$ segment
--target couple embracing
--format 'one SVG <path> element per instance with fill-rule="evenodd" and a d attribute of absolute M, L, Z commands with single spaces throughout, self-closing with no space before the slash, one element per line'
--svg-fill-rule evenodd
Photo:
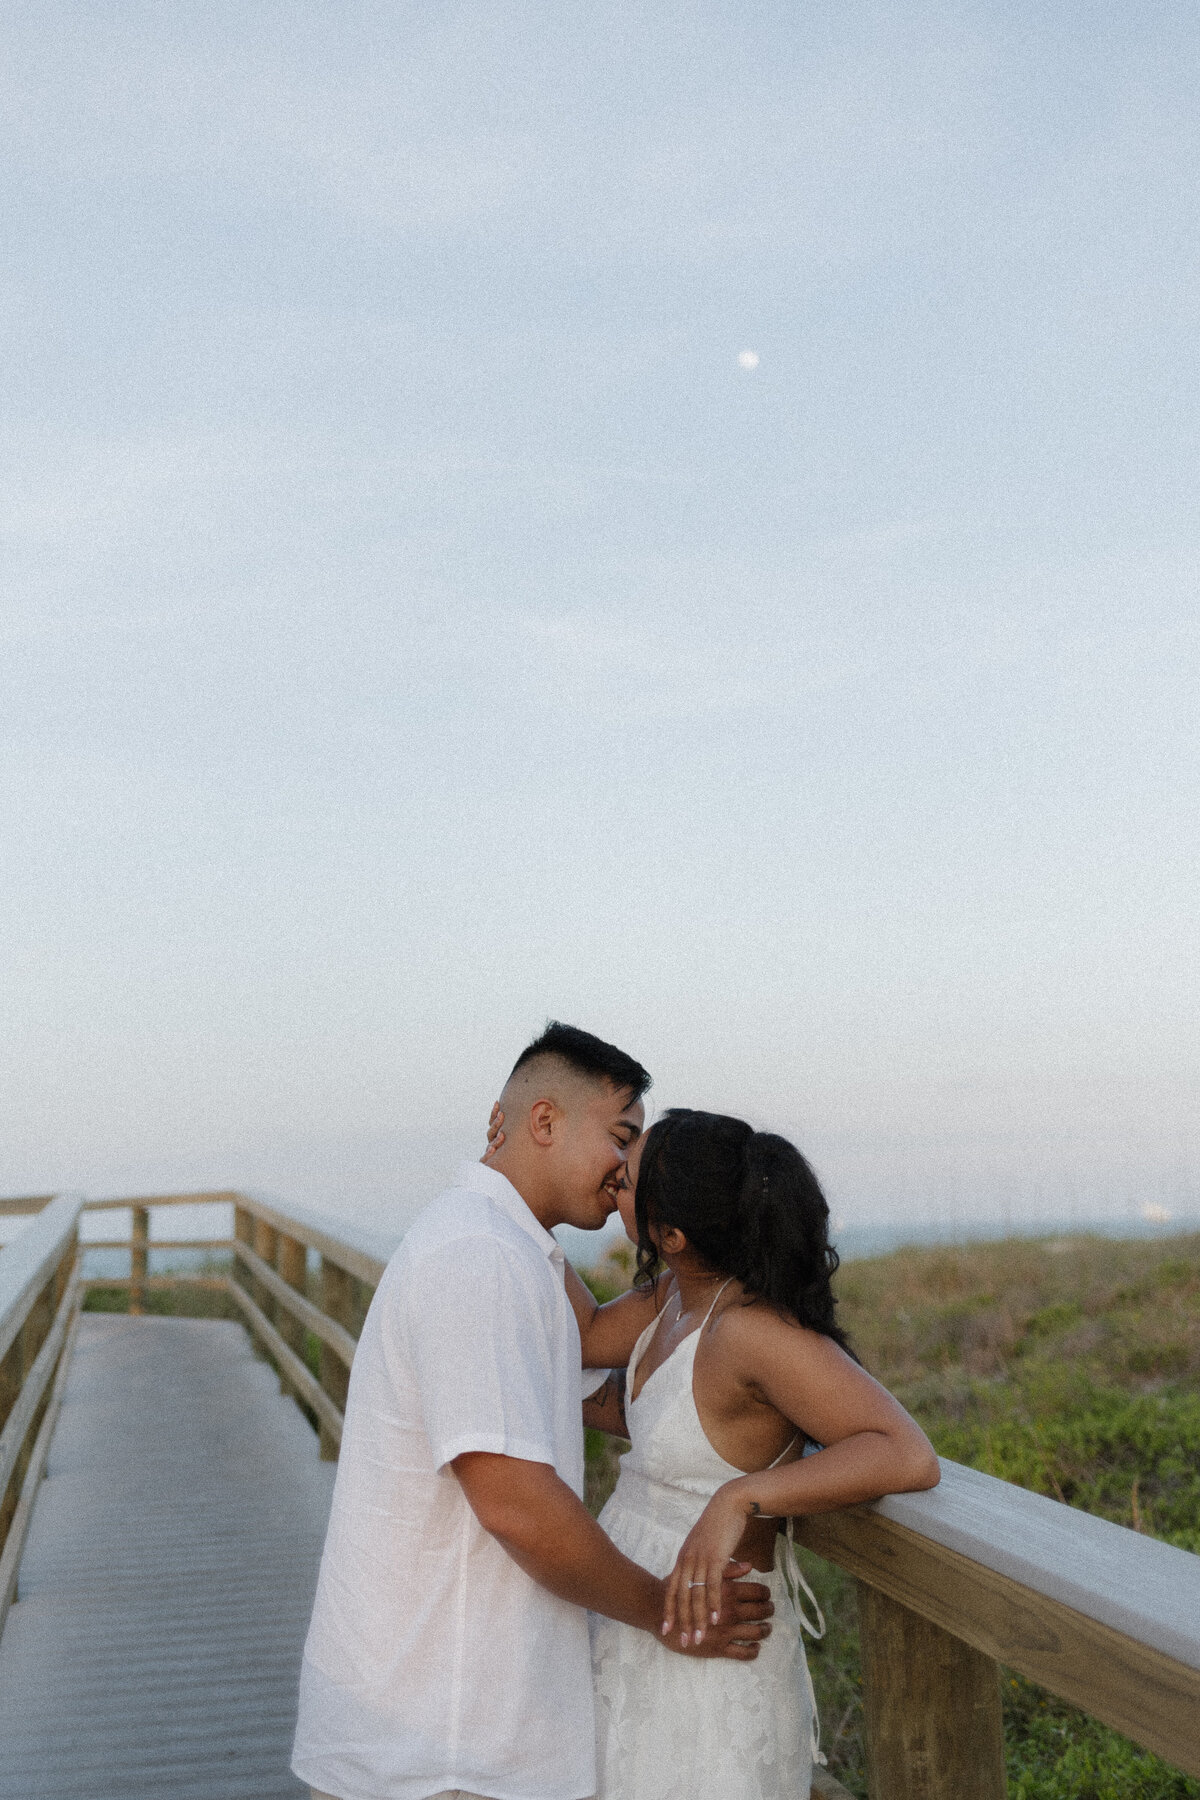
<path fill-rule="evenodd" d="M 814 1707 L 800 1630 L 799 1578 L 785 1520 L 937 1482 L 937 1462 L 920 1428 L 855 1361 L 834 1318 L 827 1205 L 811 1169 L 791 1143 L 717 1114 L 674 1110 L 643 1132 L 648 1073 L 631 1057 L 585 1032 L 555 1023 L 521 1054 L 503 1090 L 484 1162 L 463 1164 L 453 1186 L 419 1214 L 380 1281 L 355 1356 L 331 1516 L 304 1658 L 293 1769 L 319 1800 L 590 1800 L 806 1800 L 816 1748 Z M 616 1206 L 639 1255 L 633 1291 L 599 1307 L 550 1235 L 557 1224 L 598 1229 Z M 596 1523 L 583 1505 L 583 1421 L 631 1440 L 614 1494 Z"/>

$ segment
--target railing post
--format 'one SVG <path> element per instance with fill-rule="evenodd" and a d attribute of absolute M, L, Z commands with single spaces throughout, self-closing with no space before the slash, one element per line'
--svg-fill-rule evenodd
<path fill-rule="evenodd" d="M 18 1331 L 0 1365 L 0 1428 L 2 1428 L 19 1396 L 25 1372 L 23 1333 Z M 3 1547 L 16 1508 L 20 1485 L 15 1473 L 4 1491 L 0 1491 L 0 1548 Z"/>
<path fill-rule="evenodd" d="M 864 1698 L 866 1759 L 870 1800 L 1005 1800 L 1006 1782 L 998 1668 L 994 1661 L 862 1581 L 857 1582 Z"/>
<path fill-rule="evenodd" d="M 253 1217 L 251 1247 L 259 1258 L 273 1267 L 275 1262 L 278 1236 L 276 1229 L 258 1217 Z M 252 1274 L 249 1286 L 252 1297 L 270 1323 L 277 1324 L 277 1304 L 264 1283 Z M 282 1391 L 285 1385 L 281 1370 L 277 1370 Z M 270 1361 L 269 1352 L 264 1352 Z"/>
<path fill-rule="evenodd" d="M 252 1248 L 261 1260 L 274 1267 L 277 1249 L 278 1234 L 275 1228 L 261 1219 L 255 1218 L 253 1224 Z M 251 1283 L 251 1293 L 257 1304 L 271 1322 L 276 1323 L 276 1303 L 263 1283 L 254 1277 Z"/>
<path fill-rule="evenodd" d="M 129 1311 L 131 1315 L 143 1315 L 148 1265 L 149 1208 L 134 1205 L 132 1209 L 131 1247 L 131 1278 Z"/>
<path fill-rule="evenodd" d="M 54 1284 L 53 1310 L 55 1314 L 65 1294 L 78 1257 L 78 1227 L 72 1234 L 67 1248 L 56 1270 Z"/>
<path fill-rule="evenodd" d="M 278 1272 L 285 1283 L 307 1298 L 307 1250 L 303 1242 L 279 1232 L 275 1264 Z M 286 1343 L 303 1361 L 306 1335 L 304 1324 L 281 1304 L 277 1309 L 276 1326 Z M 281 1376 L 281 1389 L 286 1394 L 294 1394 L 293 1386 Z"/>
<path fill-rule="evenodd" d="M 354 1331 L 353 1278 L 324 1255 L 321 1262 L 322 1311 L 350 1332 Z M 320 1347 L 319 1374 L 321 1385 L 339 1410 L 344 1413 L 349 1383 L 349 1371 L 331 1347 L 322 1342 Z M 338 1447 L 323 1424 L 320 1429 L 320 1453 L 322 1460 L 337 1460 Z"/>
<path fill-rule="evenodd" d="M 236 1240 L 252 1248 L 254 1239 L 254 1216 L 244 1207 L 234 1206 L 234 1235 Z M 251 1289 L 250 1278 L 244 1264 L 235 1256 L 233 1261 L 232 1278 L 250 1293 Z"/>
<path fill-rule="evenodd" d="M 56 1310 L 57 1269 L 48 1280 L 31 1307 L 14 1341 L 10 1354 L 15 1357 L 13 1368 L 17 1378 L 18 1391 L 28 1376 L 51 1329 Z M 17 1458 L 7 1493 L 0 1496 L 0 1537 L 6 1537 L 18 1500 L 30 1459 L 33 1438 L 44 1407 L 44 1402 L 27 1431 Z"/>

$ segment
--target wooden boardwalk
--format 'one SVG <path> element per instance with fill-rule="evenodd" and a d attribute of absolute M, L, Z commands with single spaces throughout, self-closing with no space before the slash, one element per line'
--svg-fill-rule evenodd
<path fill-rule="evenodd" d="M 294 1800 L 305 1791 L 288 1771 L 297 1678 L 336 1465 L 319 1462 L 317 1439 L 238 1324 L 216 1321 L 84 1314 L 81 1319 L 60 1414 L 21 1566 L 19 1595 L 0 1639 L 0 1798 L 10 1800 L 169 1800 Z"/>
<path fill-rule="evenodd" d="M 326 1454 L 337 1455 L 358 1331 L 396 1243 L 258 1194 L 226 1191 L 87 1200 L 73 1194 L 0 1200 L 0 1216 L 31 1216 L 0 1262 L 0 1800 L 302 1800 L 288 1769 L 298 1670 L 335 1468 L 319 1460 L 317 1439 L 238 1324 L 140 1316 L 153 1288 L 223 1290 L 264 1352 L 317 1419 Z M 1200 1557 L 947 1461 L 938 1489 L 797 1521 L 797 1539 L 859 1580 L 865 1740 L 877 1795 L 915 1793 L 929 1800 L 1005 1800 L 1000 1666 L 1013 1670 L 1200 1778 Z M 129 1238 L 89 1241 L 87 1251 L 127 1250 L 130 1274 L 115 1281 L 80 1277 L 78 1230 L 82 1214 L 130 1212 Z M 171 1240 L 150 1235 L 152 1211 L 194 1204 L 233 1210 L 233 1238 Z M 73 1356 L 67 1350 L 81 1290 L 115 1285 L 128 1290 L 130 1314 L 80 1317 Z M 223 1275 L 152 1274 L 150 1253 L 189 1249 L 227 1260 Z M 814 1795 L 850 1800 L 829 1777 L 816 1777 Z M 20 1598 L 5 1615 L 19 1572 Z"/>

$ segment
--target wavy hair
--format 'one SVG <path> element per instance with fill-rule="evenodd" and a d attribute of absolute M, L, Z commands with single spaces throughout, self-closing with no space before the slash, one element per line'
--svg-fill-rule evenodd
<path fill-rule="evenodd" d="M 854 1352 L 835 1318 L 836 1302 L 830 1284 L 840 1259 L 829 1239 L 829 1207 L 816 1176 L 801 1152 L 783 1136 L 757 1131 L 739 1119 L 702 1111 L 671 1109 L 647 1132 L 634 1201 L 638 1236 L 636 1283 L 644 1286 L 653 1279 L 661 1259 L 651 1234 L 677 1228 L 709 1269 L 739 1281 L 747 1298 L 760 1298 L 800 1324 L 828 1337 L 853 1356 Z"/>

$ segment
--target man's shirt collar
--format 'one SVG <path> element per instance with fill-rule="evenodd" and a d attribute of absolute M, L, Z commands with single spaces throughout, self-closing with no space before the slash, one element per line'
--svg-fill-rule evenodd
<path fill-rule="evenodd" d="M 477 1161 L 465 1161 L 459 1165 L 454 1182 L 454 1187 L 484 1194 L 533 1239 L 551 1260 L 560 1263 L 564 1260 L 564 1253 L 554 1236 L 542 1226 L 511 1182 L 497 1170 Z"/>

